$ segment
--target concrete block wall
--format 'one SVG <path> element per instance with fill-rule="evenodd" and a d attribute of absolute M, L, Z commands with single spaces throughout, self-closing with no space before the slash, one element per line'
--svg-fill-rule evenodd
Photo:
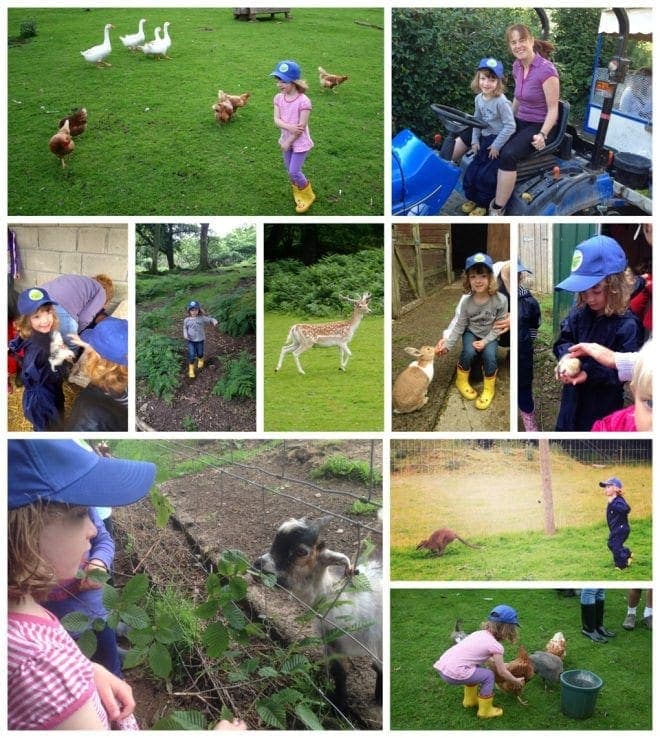
<path fill-rule="evenodd" d="M 10 228 L 15 232 L 22 263 L 21 279 L 14 284 L 18 291 L 43 283 L 61 274 L 78 274 L 91 277 L 103 273 L 111 277 L 115 287 L 114 304 L 126 299 L 128 295 L 128 228 L 126 224 L 10 224 Z"/>

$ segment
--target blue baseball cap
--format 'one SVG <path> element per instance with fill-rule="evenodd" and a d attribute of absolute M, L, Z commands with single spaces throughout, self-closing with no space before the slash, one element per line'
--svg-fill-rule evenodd
<path fill-rule="evenodd" d="M 586 240 L 577 245 L 572 258 L 571 273 L 568 277 L 555 286 L 555 290 L 564 290 L 574 292 L 580 292 L 590 289 L 608 276 L 626 271 L 627 263 L 627 258 L 624 251 L 616 240 L 608 236 L 598 235 Z"/>
<path fill-rule="evenodd" d="M 611 485 L 619 489 L 623 489 L 622 483 L 617 477 L 612 477 L 603 482 L 599 482 L 599 487 L 605 487 Z"/>
<path fill-rule="evenodd" d="M 80 335 L 81 339 L 88 344 L 104 359 L 123 366 L 127 366 L 128 360 L 128 321 L 123 319 L 109 317 L 98 323 L 94 328 L 83 330 Z"/>
<path fill-rule="evenodd" d="M 301 72 L 300 67 L 294 60 L 284 60 L 278 62 L 273 72 L 271 72 L 269 76 L 273 76 L 285 82 L 290 83 L 297 81 L 301 78 Z"/>
<path fill-rule="evenodd" d="M 504 75 L 504 68 L 502 62 L 492 57 L 487 57 L 481 59 L 477 67 L 477 71 L 481 70 L 485 70 L 489 71 L 500 79 L 502 79 Z"/>
<path fill-rule="evenodd" d="M 200 307 L 201 307 L 199 302 L 195 300 L 191 300 L 188 304 L 187 306 L 187 310 L 194 309 L 200 309 Z"/>
<path fill-rule="evenodd" d="M 512 624 L 519 626 L 517 611 L 508 605 L 503 604 L 495 607 L 490 613 L 487 619 L 491 622 Z"/>
<path fill-rule="evenodd" d="M 481 252 L 478 252 L 468 257 L 465 264 L 465 272 L 472 267 L 479 265 L 482 265 L 489 269 L 493 273 L 493 264 L 492 259 L 488 255 Z"/>
<path fill-rule="evenodd" d="M 525 272 L 532 274 L 533 274 L 532 270 L 526 267 L 518 260 L 517 265 L 517 271 L 518 273 Z"/>
<path fill-rule="evenodd" d="M 8 440 L 8 506 L 10 510 L 41 501 L 93 507 L 100 506 L 120 506 L 134 503 L 148 493 L 155 480 L 156 468 L 154 463 L 98 456 L 87 444 L 74 440 Z"/>
<path fill-rule="evenodd" d="M 17 308 L 20 315 L 31 315 L 37 311 L 43 305 L 47 304 L 58 305 L 48 294 L 46 290 L 36 287 L 32 287 L 21 292 L 18 298 Z"/>

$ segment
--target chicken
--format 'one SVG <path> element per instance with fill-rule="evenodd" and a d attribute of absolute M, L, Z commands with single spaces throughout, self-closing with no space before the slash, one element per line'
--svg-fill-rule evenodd
<path fill-rule="evenodd" d="M 549 653 L 557 656 L 563 660 L 566 653 L 566 640 L 562 632 L 556 632 L 546 645 L 545 650 Z"/>
<path fill-rule="evenodd" d="M 513 676 L 524 679 L 526 684 L 534 675 L 534 667 L 525 648 L 521 646 L 518 651 L 517 657 L 512 661 L 504 664 L 507 669 Z M 515 695 L 517 700 L 524 705 L 528 704 L 520 697 L 524 684 L 520 686 L 509 681 L 500 676 L 495 669 L 492 660 L 488 660 L 485 665 L 494 671 L 496 684 L 501 690 L 509 693 Z"/>
<path fill-rule="evenodd" d="M 348 75 L 337 75 L 328 73 L 319 65 L 318 70 L 321 87 L 325 88 L 329 88 L 336 92 L 336 87 L 348 80 Z"/>
<path fill-rule="evenodd" d="M 226 100 L 230 102 L 234 110 L 239 107 L 244 107 L 247 103 L 252 93 L 247 92 L 240 95 L 232 95 L 225 93 L 220 89 L 218 92 L 218 100 Z"/>
<path fill-rule="evenodd" d="M 214 112 L 217 123 L 226 123 L 230 121 L 234 113 L 234 108 L 229 100 L 224 99 L 220 99 L 211 107 Z"/>
<path fill-rule="evenodd" d="M 69 131 L 71 136 L 75 137 L 81 134 L 86 130 L 87 120 L 87 112 L 85 108 L 78 108 L 69 115 L 61 119 L 58 124 L 61 129 L 66 120 L 69 122 Z"/>
<path fill-rule="evenodd" d="M 55 135 L 52 136 L 49 142 L 49 148 L 52 153 L 60 159 L 63 169 L 67 166 L 65 159 L 74 149 L 75 145 L 71 137 L 69 123 L 67 118 L 64 123 Z"/>
<path fill-rule="evenodd" d="M 581 368 L 581 361 L 577 358 L 564 355 L 559 361 L 555 369 L 556 378 L 565 377 L 571 379 L 580 374 Z"/>
<path fill-rule="evenodd" d="M 466 634 L 461 628 L 462 620 L 457 619 L 454 627 L 454 631 L 451 633 L 450 638 L 455 645 L 465 638 L 466 638 Z"/>
<path fill-rule="evenodd" d="M 563 671 L 563 663 L 560 657 L 554 654 L 543 651 L 535 651 L 530 655 L 530 659 L 536 672 L 543 681 L 546 689 L 548 684 L 554 684 L 559 682 L 560 675 Z"/>

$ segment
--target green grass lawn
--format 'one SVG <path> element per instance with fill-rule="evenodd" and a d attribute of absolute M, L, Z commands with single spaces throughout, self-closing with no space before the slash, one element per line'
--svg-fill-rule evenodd
<path fill-rule="evenodd" d="M 286 355 L 280 371 L 274 372 L 281 349 L 285 342 L 289 328 L 295 323 L 300 322 L 300 317 L 281 313 L 265 313 L 264 318 L 264 425 L 265 431 L 383 431 L 383 316 L 368 315 L 363 320 L 350 344 L 351 353 L 345 373 L 339 370 L 339 349 L 335 347 L 309 349 L 299 358 L 306 374 L 300 375 L 290 354 Z M 307 320 L 303 322 L 325 322 L 322 320 Z"/>
<path fill-rule="evenodd" d="M 582 635 L 579 597 L 561 598 L 552 590 L 393 590 L 391 594 L 391 728 L 405 730 L 629 730 L 650 730 L 652 725 L 651 658 L 651 633 L 641 626 L 629 632 L 620 627 L 626 613 L 626 590 L 612 589 L 606 591 L 604 624 L 618 635 L 605 644 L 596 644 Z M 597 698 L 594 716 L 579 721 L 563 714 L 560 708 L 560 685 L 545 689 L 537 675 L 524 688 L 523 697 L 529 704 L 521 706 L 512 695 L 496 691 L 494 703 L 504 709 L 502 717 L 490 720 L 478 720 L 475 709 L 464 709 L 461 703 L 464 689 L 444 683 L 432 667 L 440 654 L 452 645 L 449 637 L 457 618 L 463 619 L 463 629 L 468 633 L 478 629 L 493 606 L 505 602 L 518 610 L 520 623 L 519 641 L 528 651 L 541 650 L 556 631 L 562 631 L 567 641 L 564 669 L 586 669 L 599 675 L 604 683 Z M 505 643 L 505 662 L 516 657 L 518 644 Z"/>
<path fill-rule="evenodd" d="M 442 556 L 432 556 L 427 550 L 416 550 L 413 546 L 390 549 L 391 580 L 469 581 L 516 580 L 524 581 L 535 580 L 557 581 L 578 580 L 609 581 L 652 580 L 651 518 L 634 520 L 631 535 L 626 544 L 633 552 L 633 563 L 628 570 L 618 571 L 614 568 L 612 556 L 607 546 L 607 531 L 604 525 L 562 528 L 552 537 L 539 532 L 511 533 L 469 539 L 471 543 L 478 543 L 479 549 L 468 548 L 458 541 L 451 543 Z"/>
<path fill-rule="evenodd" d="M 311 215 L 380 215 L 383 211 L 383 30 L 382 8 L 294 8 L 291 21 L 246 22 L 234 20 L 231 8 L 90 8 L 13 8 L 8 11 L 8 35 L 17 37 L 22 20 L 35 20 L 37 36 L 22 44 L 10 44 L 8 51 L 8 208 L 10 215 L 289 215 L 295 212 L 290 188 L 277 143 L 278 132 L 273 123 L 274 80 L 269 75 L 278 60 L 293 57 L 301 64 L 313 105 L 309 128 L 316 144 L 304 167 L 318 196 Z M 89 121 L 64 171 L 47 146 L 60 118 L 79 105 L 87 108 Z M 145 17 L 148 39 L 156 26 L 170 20 L 171 60 L 158 61 L 124 49 L 119 36 L 136 32 L 139 18 Z M 218 89 L 234 94 L 250 91 L 253 96 L 228 125 L 218 126 L 211 111 Z M 113 22 L 111 68 L 98 68 L 84 60 L 79 52 L 102 42 L 104 24 Z M 317 66 L 350 77 L 335 93 L 319 88 Z"/>

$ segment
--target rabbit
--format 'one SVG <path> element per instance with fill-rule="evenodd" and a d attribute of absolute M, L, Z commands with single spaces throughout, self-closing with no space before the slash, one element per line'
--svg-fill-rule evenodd
<path fill-rule="evenodd" d="M 428 401 L 427 391 L 434 374 L 435 347 L 426 345 L 418 349 L 410 347 L 404 348 L 407 353 L 418 358 L 399 374 L 394 383 L 392 393 L 392 399 L 395 413 L 407 413 L 416 411 L 425 405 Z"/>

